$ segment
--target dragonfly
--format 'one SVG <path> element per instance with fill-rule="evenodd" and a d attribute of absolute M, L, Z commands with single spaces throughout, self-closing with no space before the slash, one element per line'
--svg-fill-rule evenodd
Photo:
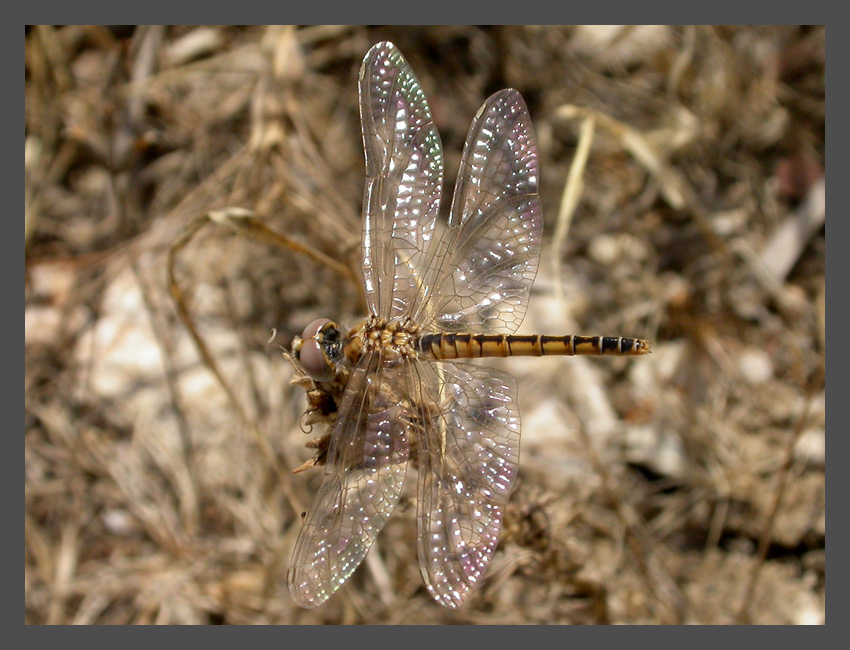
<path fill-rule="evenodd" d="M 293 340 L 291 356 L 309 377 L 308 410 L 333 422 L 329 435 L 316 445 L 324 472 L 319 490 L 304 520 L 288 572 L 289 591 L 297 604 L 308 609 L 320 605 L 342 586 L 361 563 L 399 501 L 410 464 L 418 470 L 417 514 L 419 570 L 429 593 L 440 604 L 451 609 L 462 606 L 480 585 L 496 549 L 505 511 L 517 477 L 520 442 L 520 419 L 515 378 L 499 369 L 455 360 L 488 357 L 563 355 L 641 355 L 650 352 L 649 342 L 631 337 L 514 335 L 524 317 L 539 261 L 543 227 L 536 140 L 527 107 L 518 90 L 506 89 L 491 95 L 475 115 L 465 145 L 447 224 L 440 240 L 435 242 L 435 226 L 440 206 L 444 167 L 441 141 L 426 97 L 408 62 L 391 42 L 375 44 L 365 56 L 359 75 L 359 99 L 366 167 L 362 228 L 362 274 L 369 316 L 348 330 L 326 318 L 312 322 Z"/>

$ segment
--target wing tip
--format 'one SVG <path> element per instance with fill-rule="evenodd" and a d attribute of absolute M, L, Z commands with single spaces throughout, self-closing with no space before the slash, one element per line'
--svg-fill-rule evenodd
<path fill-rule="evenodd" d="M 468 587 L 462 590 L 440 591 L 431 583 L 426 583 L 430 595 L 437 603 L 448 609 L 455 610 L 459 609 L 465 605 L 467 600 L 475 590 Z"/>
<path fill-rule="evenodd" d="M 361 76 L 368 67 L 368 64 L 373 60 L 380 55 L 387 55 L 393 52 L 402 55 L 393 42 L 386 40 L 375 43 L 370 49 L 369 49 L 364 57 L 361 69 Z"/>
<path fill-rule="evenodd" d="M 527 113 L 528 112 L 527 105 L 523 96 L 520 91 L 514 88 L 507 88 L 497 91 L 489 96 L 482 106 L 482 110 L 486 106 L 488 107 L 500 101 L 508 100 L 508 101 L 520 103 Z"/>
<path fill-rule="evenodd" d="M 295 603 L 300 607 L 306 609 L 313 609 L 321 605 L 330 597 L 331 593 L 317 593 L 304 589 L 305 585 L 301 584 L 296 577 L 296 572 L 291 570 L 288 579 L 288 587 L 290 595 Z"/>

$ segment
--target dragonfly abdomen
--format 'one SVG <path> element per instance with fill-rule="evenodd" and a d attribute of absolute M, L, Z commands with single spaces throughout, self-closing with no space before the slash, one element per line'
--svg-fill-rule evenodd
<path fill-rule="evenodd" d="M 599 355 L 632 356 L 650 353 L 650 346 L 648 342 L 640 339 L 617 337 L 589 336 L 510 335 L 459 333 L 439 333 L 422 335 L 418 345 L 420 352 L 437 359 L 477 358 L 488 357 L 567 355 Z"/>

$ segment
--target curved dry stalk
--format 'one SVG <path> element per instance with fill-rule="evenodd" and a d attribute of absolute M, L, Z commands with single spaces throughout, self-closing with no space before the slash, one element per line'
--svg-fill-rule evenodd
<path fill-rule="evenodd" d="M 646 171 L 659 184 L 660 192 L 667 204 L 675 210 L 688 210 L 693 216 L 707 242 L 716 250 L 725 250 L 724 244 L 714 232 L 709 222 L 708 212 L 685 176 L 669 162 L 669 152 L 664 150 L 648 136 L 609 115 L 587 108 L 570 105 L 563 105 L 555 113 L 556 118 L 565 120 L 594 118 L 596 124 L 610 134 Z"/>
<path fill-rule="evenodd" d="M 306 255 L 311 259 L 332 269 L 356 285 L 357 279 L 352 269 L 319 251 L 292 238 L 269 228 L 249 210 L 241 208 L 226 208 L 228 209 L 210 211 L 206 217 L 208 221 L 229 227 L 235 232 L 261 242 L 268 243 L 295 251 Z"/>
<path fill-rule="evenodd" d="M 289 469 L 282 467 L 282 461 L 277 457 L 265 438 L 261 434 L 256 424 L 250 417 L 221 371 L 209 347 L 195 326 L 184 297 L 184 293 L 177 281 L 175 270 L 175 261 L 177 256 L 206 224 L 217 222 L 208 214 L 202 214 L 193 219 L 170 247 L 167 254 L 167 269 L 169 293 L 174 303 L 178 317 L 188 331 L 203 362 L 212 373 L 224 391 L 231 405 L 253 436 L 259 448 L 269 464 L 281 480 L 284 492 L 295 514 L 302 512 L 303 508 L 292 487 Z"/>
<path fill-rule="evenodd" d="M 572 218 L 582 194 L 584 186 L 583 179 L 595 130 L 596 120 L 595 114 L 590 113 L 582 121 L 579 134 L 578 146 L 565 183 L 559 208 L 557 222 L 553 242 L 551 260 L 551 272 L 554 279 L 556 295 L 559 301 L 563 302 L 563 287 L 559 270 L 560 252 L 567 237 Z"/>

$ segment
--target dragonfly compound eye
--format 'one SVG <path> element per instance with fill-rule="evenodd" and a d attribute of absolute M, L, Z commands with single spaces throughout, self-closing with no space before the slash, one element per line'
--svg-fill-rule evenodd
<path fill-rule="evenodd" d="M 334 369 L 324 354 L 321 347 L 315 338 L 311 338 L 303 340 L 300 352 L 300 361 L 309 375 L 316 381 L 330 381 L 334 376 Z"/>
<path fill-rule="evenodd" d="M 336 373 L 335 368 L 336 358 L 339 352 L 339 331 L 337 326 L 328 319 L 316 319 L 303 330 L 299 353 L 299 358 L 306 371 L 314 380 L 324 382 L 332 380 Z"/>
<path fill-rule="evenodd" d="M 316 320 L 315 320 L 306 326 L 302 333 L 302 339 L 310 339 L 316 336 L 316 335 L 326 323 L 331 322 L 326 318 L 321 318 Z"/>

